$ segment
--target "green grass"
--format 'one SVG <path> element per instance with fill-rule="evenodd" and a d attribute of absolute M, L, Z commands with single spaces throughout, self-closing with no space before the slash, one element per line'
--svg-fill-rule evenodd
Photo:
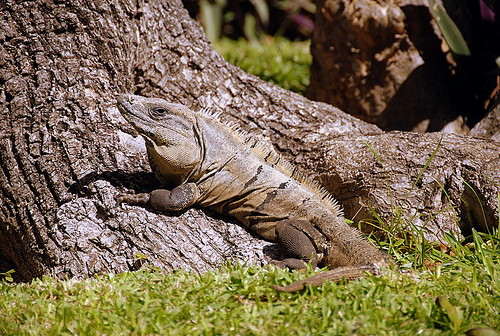
<path fill-rule="evenodd" d="M 123 335 L 321 335 L 459 335 L 475 327 L 499 328 L 500 302 L 500 236 L 474 233 L 474 242 L 464 246 L 450 238 L 450 248 L 444 252 L 427 244 L 425 248 L 408 247 L 407 243 L 381 246 L 397 255 L 403 269 L 411 269 L 411 275 L 394 272 L 382 277 L 372 277 L 338 284 L 328 283 L 318 288 L 309 288 L 297 293 L 279 293 L 269 288 L 271 284 L 287 284 L 307 275 L 268 268 L 229 266 L 200 275 L 179 272 L 164 274 L 150 269 L 116 275 L 103 275 L 87 281 L 58 281 L 46 278 L 27 284 L 12 284 L 6 281 L 0 283 L 0 335 L 86 335 L 90 334 Z M 415 267 L 415 261 L 425 251 L 426 267 Z"/>
<path fill-rule="evenodd" d="M 214 43 L 214 47 L 228 62 L 241 68 L 247 72 L 252 74 L 262 79 L 276 84 L 284 88 L 304 95 L 309 84 L 309 71 L 312 60 L 309 49 L 309 42 L 292 42 L 282 38 L 269 38 L 260 44 L 252 44 L 245 40 L 240 40 L 236 41 L 228 39 L 223 39 Z"/>

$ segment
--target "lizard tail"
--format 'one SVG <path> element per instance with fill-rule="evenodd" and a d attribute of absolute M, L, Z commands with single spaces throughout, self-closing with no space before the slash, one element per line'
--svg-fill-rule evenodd
<path fill-rule="evenodd" d="M 364 277 L 368 274 L 375 275 L 380 275 L 380 266 L 376 264 L 371 264 L 369 265 L 363 265 L 339 267 L 328 271 L 319 273 L 306 279 L 295 282 L 287 286 L 272 285 L 271 287 L 276 290 L 282 292 L 292 292 L 302 290 L 305 285 L 319 286 L 326 281 L 330 281 L 337 282 L 343 279 L 352 280 Z"/>

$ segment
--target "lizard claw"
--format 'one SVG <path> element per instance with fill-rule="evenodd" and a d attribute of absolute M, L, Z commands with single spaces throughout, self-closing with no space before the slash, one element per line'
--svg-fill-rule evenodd
<path fill-rule="evenodd" d="M 294 258 L 287 258 L 283 260 L 273 260 L 271 263 L 277 267 L 282 268 L 287 268 L 293 270 L 302 270 L 306 269 L 307 265 L 303 260 Z"/>
<path fill-rule="evenodd" d="M 133 204 L 138 205 L 136 204 L 144 205 L 148 203 L 149 201 L 149 194 L 147 193 L 132 194 L 120 193 L 115 196 L 115 200 L 119 203 Z"/>

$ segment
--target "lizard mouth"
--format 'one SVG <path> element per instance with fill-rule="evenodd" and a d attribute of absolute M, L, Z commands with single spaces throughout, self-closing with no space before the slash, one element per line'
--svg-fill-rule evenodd
<path fill-rule="evenodd" d="M 129 122 L 146 141 L 148 145 L 154 146 L 155 142 L 153 141 L 154 133 L 154 129 L 147 124 L 151 124 L 152 120 L 149 119 L 145 107 L 141 104 L 139 100 L 135 99 L 133 95 L 128 95 L 124 94 L 117 97 L 117 103 L 118 109 L 123 117 Z"/>
<path fill-rule="evenodd" d="M 138 112 L 137 114 L 138 105 L 137 101 L 133 99 L 134 98 L 130 95 L 119 95 L 117 98 L 118 108 L 121 114 L 129 121 L 130 115 L 134 116 L 138 118 L 141 116 Z"/>

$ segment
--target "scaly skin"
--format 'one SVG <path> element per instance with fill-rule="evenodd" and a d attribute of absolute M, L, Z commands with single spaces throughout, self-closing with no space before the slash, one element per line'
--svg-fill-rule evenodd
<path fill-rule="evenodd" d="M 294 166 L 284 160 L 267 145 L 240 131 L 234 126 L 219 121 L 217 116 L 204 111 L 196 112 L 182 105 L 169 103 L 163 100 L 130 95 L 123 95 L 117 101 L 121 113 L 145 139 L 150 164 L 160 182 L 173 189 L 158 189 L 149 194 L 121 195 L 118 201 L 139 204 L 148 204 L 156 210 L 178 211 L 196 204 L 210 208 L 225 215 L 233 216 L 249 229 L 265 239 L 279 242 L 291 256 L 278 264 L 292 268 L 303 268 L 306 262 L 333 267 L 348 267 L 341 270 L 340 277 L 353 278 L 364 276 L 366 272 L 377 274 L 379 268 L 388 265 L 390 258 L 361 236 L 360 232 L 346 224 L 338 206 L 331 196 L 322 188 L 297 172 Z M 318 284 L 316 280 L 306 281 L 302 283 Z M 278 290 L 289 290 L 286 288 L 274 287 Z M 329 275 L 322 275 L 325 280 Z"/>

